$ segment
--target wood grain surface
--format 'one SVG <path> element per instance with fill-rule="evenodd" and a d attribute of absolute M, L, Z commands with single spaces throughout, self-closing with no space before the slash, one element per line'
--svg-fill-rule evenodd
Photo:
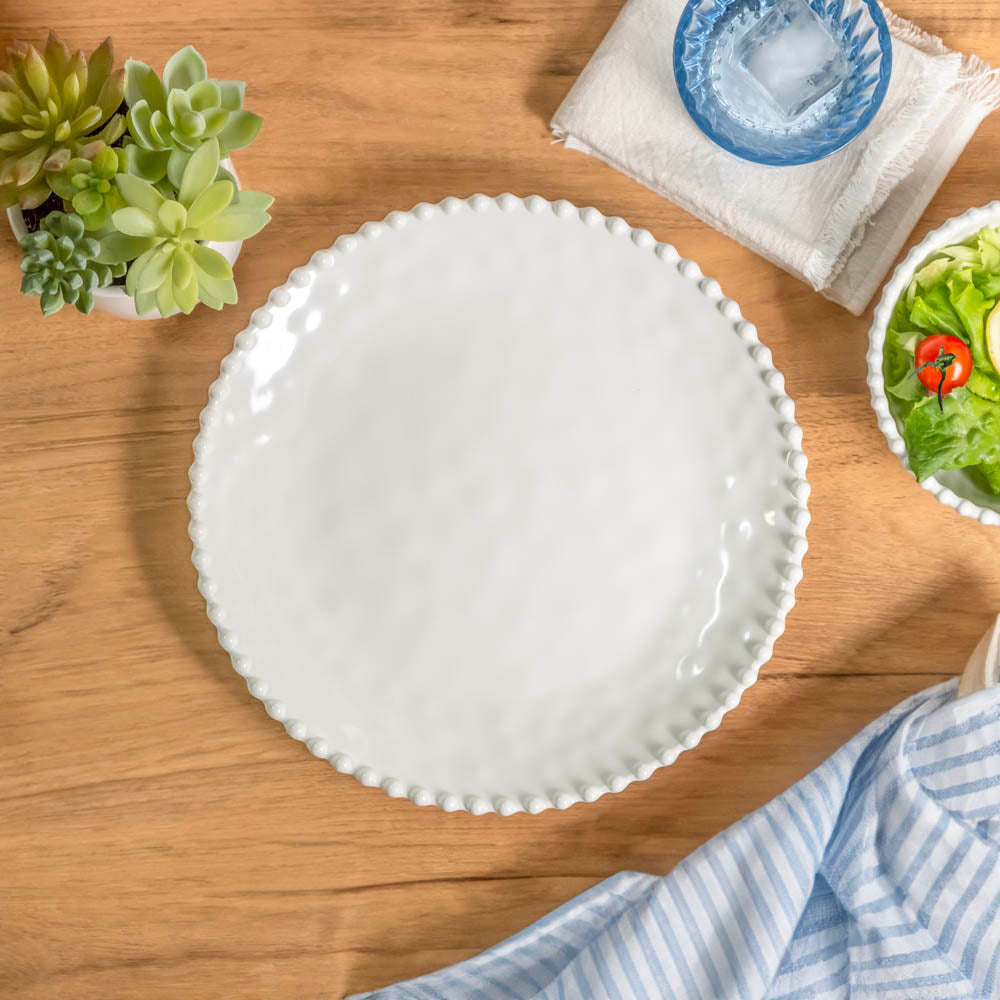
<path fill-rule="evenodd" d="M 864 355 L 870 316 L 852 317 L 679 209 L 592 159 L 550 143 L 546 122 L 618 12 L 619 0 L 371 0 L 140 4 L 15 0 L 0 9 L 0 41 L 42 39 L 49 24 L 88 50 L 111 30 L 120 60 L 131 54 L 159 67 L 180 45 L 196 42 L 215 76 L 248 80 L 247 106 L 266 119 L 257 143 L 237 157 L 243 182 L 276 195 L 273 224 L 246 248 L 237 268 L 239 305 L 142 325 L 68 310 L 43 323 L 36 300 L 20 297 L 14 239 L 0 236 L 0 993 L 19 1000 L 120 997 L 333 998 L 432 970 L 489 946 L 616 870 L 667 871 L 684 855 L 803 775 L 863 725 L 907 695 L 957 672 L 1000 605 L 1000 532 L 955 515 L 917 487 L 885 446 L 867 402 Z M 216 643 L 190 567 L 185 501 L 190 448 L 208 386 L 253 308 L 297 265 L 345 231 L 421 200 L 507 190 L 591 204 L 669 240 L 721 282 L 760 328 L 797 404 L 813 487 L 809 553 L 790 626 L 760 680 L 698 749 L 623 793 L 565 811 L 509 818 L 450 815 L 388 798 L 314 759 L 265 715 Z M 1000 6 L 987 0 L 900 0 L 895 9 L 956 46 L 1000 65 Z M 913 240 L 954 214 L 999 196 L 1000 117 L 985 123 L 925 214 Z"/>

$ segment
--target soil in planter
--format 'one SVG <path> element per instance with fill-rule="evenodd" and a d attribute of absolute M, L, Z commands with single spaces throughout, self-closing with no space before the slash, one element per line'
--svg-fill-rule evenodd
<path fill-rule="evenodd" d="M 118 139 L 111 144 L 112 148 L 123 147 L 126 136 L 128 133 L 126 129 Z M 116 114 L 127 115 L 129 109 L 127 103 L 123 100 L 116 112 Z"/>
<path fill-rule="evenodd" d="M 31 233 L 38 231 L 42 220 L 52 211 L 63 211 L 63 200 L 53 192 L 43 203 L 36 208 L 22 209 L 22 215 L 27 231 Z"/>

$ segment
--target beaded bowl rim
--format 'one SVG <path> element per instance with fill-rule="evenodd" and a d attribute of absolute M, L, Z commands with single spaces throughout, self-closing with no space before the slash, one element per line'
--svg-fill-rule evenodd
<path fill-rule="evenodd" d="M 867 354 L 867 376 L 871 405 L 876 415 L 879 427 L 886 439 L 890 449 L 910 473 L 906 446 L 895 420 L 886 391 L 883 369 L 884 346 L 888 328 L 895 307 L 914 274 L 924 260 L 943 247 L 957 243 L 973 235 L 985 226 L 1000 225 L 1000 200 L 968 210 L 948 220 L 930 233 L 907 254 L 884 287 L 883 294 L 875 310 L 869 333 L 869 348 Z M 954 509 L 960 514 L 990 525 L 1000 525 L 1000 513 L 977 502 L 962 496 L 932 475 L 919 484 L 940 502 Z"/>

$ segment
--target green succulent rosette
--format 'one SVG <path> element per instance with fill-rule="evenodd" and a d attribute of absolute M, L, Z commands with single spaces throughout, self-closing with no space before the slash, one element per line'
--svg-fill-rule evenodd
<path fill-rule="evenodd" d="M 129 108 L 127 122 L 130 139 L 126 147 L 129 172 L 152 184 L 166 177 L 175 188 L 179 188 L 184 170 L 191 155 L 209 140 L 216 140 L 221 158 L 250 144 L 259 130 L 261 117 L 242 109 L 245 86 L 243 82 L 214 80 L 208 77 L 206 62 L 190 44 L 170 57 L 164 69 L 162 81 L 147 64 L 131 59 L 126 62 L 125 98 Z"/>
<path fill-rule="evenodd" d="M 98 240 L 87 235 L 81 216 L 56 211 L 43 218 L 40 230 L 22 237 L 20 244 L 24 252 L 21 267 L 23 274 L 21 293 L 39 296 L 42 313 L 47 316 L 59 311 L 65 303 L 73 305 L 82 313 L 89 313 L 93 307 L 93 290 L 111 284 L 112 279 L 125 273 L 125 263 L 108 264 L 97 260 L 100 249 Z"/>
<path fill-rule="evenodd" d="M 189 314 L 199 301 L 217 310 L 238 300 L 231 265 L 221 253 L 203 244 L 210 241 L 233 241 L 251 238 L 271 220 L 267 212 L 274 198 L 257 191 L 243 191 L 239 203 L 232 201 L 236 189 L 230 180 L 217 180 L 220 152 L 219 142 L 212 137 L 187 159 L 175 199 L 166 197 L 158 188 L 131 173 L 119 173 L 114 180 L 127 206 L 112 213 L 113 231 L 103 235 L 98 259 L 107 264 L 120 265 L 131 260 L 126 279 L 126 291 L 133 297 L 139 315 L 157 310 L 164 318 L 178 310 Z"/>
<path fill-rule="evenodd" d="M 49 177 L 49 186 L 81 217 L 87 231 L 98 231 L 109 225 L 113 211 L 126 205 L 114 182 L 115 175 L 127 169 L 125 150 L 106 147 L 97 154 L 93 161 L 82 158 L 72 158 L 63 170 Z"/>

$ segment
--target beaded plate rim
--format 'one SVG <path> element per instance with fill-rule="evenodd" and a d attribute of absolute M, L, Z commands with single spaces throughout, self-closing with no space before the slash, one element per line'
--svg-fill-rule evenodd
<path fill-rule="evenodd" d="M 633 228 L 621 217 L 609 217 L 591 207 L 580 208 L 565 200 L 551 202 L 535 194 L 524 198 L 507 193 L 492 197 L 477 193 L 465 199 L 449 197 L 436 204 L 421 202 L 407 212 L 392 211 L 380 222 L 366 222 L 354 233 L 339 237 L 332 245 L 313 254 L 308 264 L 293 269 L 285 283 L 272 290 L 265 305 L 252 312 L 247 327 L 236 336 L 233 350 L 220 364 L 220 373 L 209 389 L 209 401 L 200 414 L 200 430 L 193 443 L 194 461 L 190 468 L 189 535 L 193 544 L 192 558 L 209 619 L 216 625 L 220 645 L 229 653 L 234 670 L 245 679 L 248 689 L 291 737 L 306 744 L 311 753 L 329 761 L 338 772 L 351 774 L 365 786 L 378 787 L 391 796 L 453 812 L 513 814 L 567 808 L 578 802 L 592 801 L 650 777 L 657 770 L 674 762 L 681 752 L 694 748 L 706 733 L 717 728 L 725 714 L 735 708 L 773 653 L 774 644 L 784 631 L 787 615 L 793 606 L 807 544 L 809 482 L 805 478 L 807 459 L 802 449 L 802 432 L 794 417 L 794 403 L 784 390 L 784 378 L 774 367 L 770 350 L 760 342 L 756 326 L 743 318 L 738 304 L 724 295 L 717 280 L 704 276 L 696 262 L 682 258 L 672 245 L 657 241 L 648 230 Z M 289 716 L 288 706 L 272 694 L 266 680 L 256 677 L 251 659 L 241 651 L 238 638 L 226 626 L 226 612 L 215 600 L 217 589 L 211 574 L 207 528 L 198 517 L 205 501 L 200 491 L 206 476 L 205 462 L 211 451 L 211 433 L 220 416 L 220 405 L 229 391 L 230 376 L 274 320 L 274 314 L 291 303 L 290 289 L 302 289 L 332 267 L 338 255 L 351 253 L 365 241 L 376 240 L 403 226 L 429 223 L 439 216 L 465 212 L 480 213 L 494 209 L 540 214 L 550 212 L 564 220 L 605 227 L 612 236 L 628 240 L 651 253 L 693 283 L 730 323 L 755 365 L 764 388 L 769 395 L 777 428 L 787 448 L 783 539 L 785 551 L 777 588 L 768 594 L 770 609 L 761 622 L 761 634 L 743 644 L 744 660 L 729 671 L 730 685 L 711 689 L 715 706 L 673 739 L 648 748 L 646 758 L 629 762 L 629 770 L 606 775 L 604 780 L 514 797 L 465 794 L 403 782 L 331 747 L 323 733 L 310 732 L 304 723 Z"/>

